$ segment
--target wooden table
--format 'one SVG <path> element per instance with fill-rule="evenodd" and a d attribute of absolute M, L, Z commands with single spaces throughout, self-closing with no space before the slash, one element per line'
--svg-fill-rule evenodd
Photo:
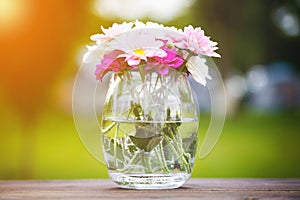
<path fill-rule="evenodd" d="M 18 199 L 33 200 L 64 199 L 64 200 L 73 199 L 88 200 L 97 199 L 117 199 L 121 200 L 128 199 L 165 199 L 178 200 L 201 199 L 220 199 L 224 200 L 228 199 L 247 200 L 278 199 L 284 200 L 287 199 L 300 199 L 300 179 L 192 179 L 179 189 L 165 190 L 135 190 L 121 189 L 109 180 L 44 180 L 10 181 L 0 181 L 0 200 L 18 200 Z"/>

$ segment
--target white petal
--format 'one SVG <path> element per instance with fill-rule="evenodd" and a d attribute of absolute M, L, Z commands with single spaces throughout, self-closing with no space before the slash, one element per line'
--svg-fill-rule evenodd
<path fill-rule="evenodd" d="M 204 86 L 206 86 L 206 79 L 211 79 L 211 78 L 208 73 L 208 66 L 205 64 L 206 60 L 205 58 L 201 58 L 198 56 L 194 56 L 190 58 L 187 63 L 187 68 L 189 72 L 190 72 L 194 79 L 196 81 Z"/>
<path fill-rule="evenodd" d="M 96 41 L 102 38 L 103 38 L 104 35 L 102 34 L 93 34 L 95 35 L 91 35 L 90 38 L 92 41 Z"/>
<path fill-rule="evenodd" d="M 164 28 L 164 25 L 153 22 L 147 22 L 146 24 L 146 28 Z"/>
<path fill-rule="evenodd" d="M 138 20 L 137 19 L 134 23 L 135 26 L 134 29 L 143 28 L 145 28 L 146 25 L 142 22 Z"/>
<path fill-rule="evenodd" d="M 142 31 L 138 31 L 128 32 L 126 34 L 122 34 L 117 37 L 110 43 L 110 47 L 114 49 L 118 49 L 123 51 L 126 52 L 136 49 L 140 49 L 152 47 L 153 48 L 159 48 L 164 44 L 160 41 L 156 40 L 156 35 L 151 33 L 154 33 L 152 32 L 147 32 L 140 30 Z"/>
<path fill-rule="evenodd" d="M 148 57 L 152 57 L 157 56 L 163 58 L 161 57 L 166 57 L 167 55 L 167 54 L 164 50 L 156 48 L 150 48 L 145 50 L 145 55 Z"/>

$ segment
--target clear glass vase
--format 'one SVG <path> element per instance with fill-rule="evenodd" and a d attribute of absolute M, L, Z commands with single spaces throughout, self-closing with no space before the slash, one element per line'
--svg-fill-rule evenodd
<path fill-rule="evenodd" d="M 197 148 L 198 134 L 198 116 L 191 89 L 188 80 L 184 73 L 179 73 L 171 68 L 167 75 L 162 75 L 154 71 L 137 69 L 125 73 L 121 76 L 115 75 L 111 77 L 109 88 L 106 97 L 101 119 L 101 130 L 102 144 L 104 155 L 110 178 L 121 187 L 125 188 L 142 189 L 163 189 L 178 188 L 188 180 L 191 174 Z"/>

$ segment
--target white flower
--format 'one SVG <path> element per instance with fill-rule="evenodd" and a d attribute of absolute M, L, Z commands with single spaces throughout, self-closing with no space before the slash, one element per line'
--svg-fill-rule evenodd
<path fill-rule="evenodd" d="M 131 22 L 128 23 L 124 22 L 121 24 L 114 23 L 111 28 L 110 27 L 106 29 L 102 26 L 101 25 L 101 29 L 104 34 L 95 34 L 90 37 L 92 39 L 90 40 L 96 41 L 97 44 L 100 44 L 105 41 L 110 41 L 115 37 L 123 33 L 131 30 L 133 25 L 133 23 Z"/>
<path fill-rule="evenodd" d="M 139 30 L 135 30 L 124 33 L 121 35 L 115 38 L 111 41 L 110 46 L 111 49 L 116 49 L 121 50 L 125 52 L 131 51 L 137 49 L 152 48 L 156 48 L 158 49 L 163 46 L 163 42 L 156 39 L 159 32 L 154 29 L 149 29 L 148 31 L 144 31 L 144 29 L 137 29 Z"/>
<path fill-rule="evenodd" d="M 196 81 L 204 86 L 206 86 L 206 79 L 212 80 L 210 79 L 212 79 L 208 71 L 208 66 L 204 63 L 206 63 L 206 59 L 199 56 L 194 56 L 190 58 L 187 63 L 187 69 L 191 74 L 195 81 Z"/>

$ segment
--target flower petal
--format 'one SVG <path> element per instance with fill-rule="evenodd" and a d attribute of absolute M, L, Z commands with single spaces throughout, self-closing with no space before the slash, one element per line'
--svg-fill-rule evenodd
<path fill-rule="evenodd" d="M 187 63 L 187 68 L 189 72 L 190 72 L 194 79 L 196 81 L 204 86 L 206 86 L 206 79 L 210 79 L 211 81 L 211 77 L 208 73 L 208 66 L 205 64 L 206 60 L 205 58 L 202 58 L 198 56 L 192 56 Z"/>

